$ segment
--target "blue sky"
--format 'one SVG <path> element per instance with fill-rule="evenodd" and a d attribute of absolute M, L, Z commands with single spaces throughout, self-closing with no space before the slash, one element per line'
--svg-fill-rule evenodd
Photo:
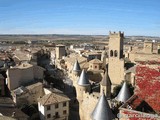
<path fill-rule="evenodd" d="M 160 0 L 0 0 L 0 34 L 60 34 L 87 34 L 92 35 L 96 34 L 101 35 L 106 35 L 110 31 L 124 31 L 125 35 L 139 35 L 156 36 L 160 36 Z"/>

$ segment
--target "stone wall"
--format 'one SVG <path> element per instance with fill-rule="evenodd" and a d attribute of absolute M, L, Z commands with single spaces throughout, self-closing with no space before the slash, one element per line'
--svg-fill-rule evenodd
<path fill-rule="evenodd" d="M 93 94 L 95 93 L 91 94 L 87 93 L 83 93 L 83 102 L 79 104 L 79 109 L 80 107 L 79 111 L 81 120 L 91 120 L 90 115 L 91 117 L 91 114 L 93 111 L 97 103 L 99 98 L 99 94 Z"/>
<path fill-rule="evenodd" d="M 124 81 L 124 60 L 122 60 L 124 59 L 120 60 L 117 58 L 118 59 L 114 58 L 113 59 L 109 59 L 109 68 L 108 72 L 110 79 L 112 83 L 112 85 L 116 85 L 120 84 L 123 79 Z"/>
<path fill-rule="evenodd" d="M 25 66 L 21 68 L 19 67 L 11 68 L 7 70 L 7 78 L 8 88 L 11 90 L 16 89 L 18 87 L 23 85 L 24 87 L 26 83 L 27 84 L 34 81 L 36 79 L 43 79 L 44 71 L 44 69 L 38 66 L 35 66 L 29 65 L 29 67 L 25 67 Z"/>

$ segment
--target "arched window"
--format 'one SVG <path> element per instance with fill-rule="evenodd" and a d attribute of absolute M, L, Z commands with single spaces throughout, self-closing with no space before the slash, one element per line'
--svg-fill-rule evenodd
<path fill-rule="evenodd" d="M 113 50 L 111 50 L 110 53 L 110 57 L 114 56 L 113 55 Z"/>
<path fill-rule="evenodd" d="M 118 55 L 118 51 L 116 49 L 114 52 L 114 56 L 117 57 Z"/>

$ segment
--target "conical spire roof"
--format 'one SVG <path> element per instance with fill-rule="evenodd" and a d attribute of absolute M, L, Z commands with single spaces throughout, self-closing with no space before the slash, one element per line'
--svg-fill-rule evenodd
<path fill-rule="evenodd" d="M 77 59 L 73 67 L 73 71 L 80 71 L 81 70 L 80 66 L 78 62 L 78 61 Z"/>
<path fill-rule="evenodd" d="M 77 83 L 79 84 L 77 85 L 86 86 L 90 85 L 88 78 L 85 71 L 83 70 Z"/>
<path fill-rule="evenodd" d="M 112 84 L 109 77 L 107 72 L 106 71 L 100 83 L 103 87 L 104 86 L 111 85 Z"/>
<path fill-rule="evenodd" d="M 108 101 L 107 101 L 105 96 L 104 93 L 103 93 L 99 99 L 97 104 L 91 115 L 91 118 L 94 120 L 111 120 L 115 118 L 109 106 Z"/>
<path fill-rule="evenodd" d="M 119 93 L 116 98 L 118 101 L 124 102 L 128 100 L 131 96 L 129 89 L 126 82 L 124 82 L 122 87 Z"/>

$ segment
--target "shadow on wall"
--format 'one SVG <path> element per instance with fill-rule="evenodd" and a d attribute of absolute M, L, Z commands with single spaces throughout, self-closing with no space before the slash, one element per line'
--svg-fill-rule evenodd
<path fill-rule="evenodd" d="M 72 101 L 70 101 L 69 112 L 69 120 L 80 120 L 80 116 L 79 113 L 80 115 L 79 110 L 79 101 L 78 103 L 77 99 L 76 99 Z"/>
<path fill-rule="evenodd" d="M 75 87 L 67 85 L 64 87 L 67 88 L 66 90 L 71 92 L 67 92 L 66 95 L 70 98 L 69 107 L 69 120 L 80 120 L 79 109 L 79 103 L 77 99 L 76 98 L 77 94 L 76 96 L 76 91 Z"/>
<path fill-rule="evenodd" d="M 45 120 L 45 117 L 39 110 L 39 114 L 40 120 Z"/>

